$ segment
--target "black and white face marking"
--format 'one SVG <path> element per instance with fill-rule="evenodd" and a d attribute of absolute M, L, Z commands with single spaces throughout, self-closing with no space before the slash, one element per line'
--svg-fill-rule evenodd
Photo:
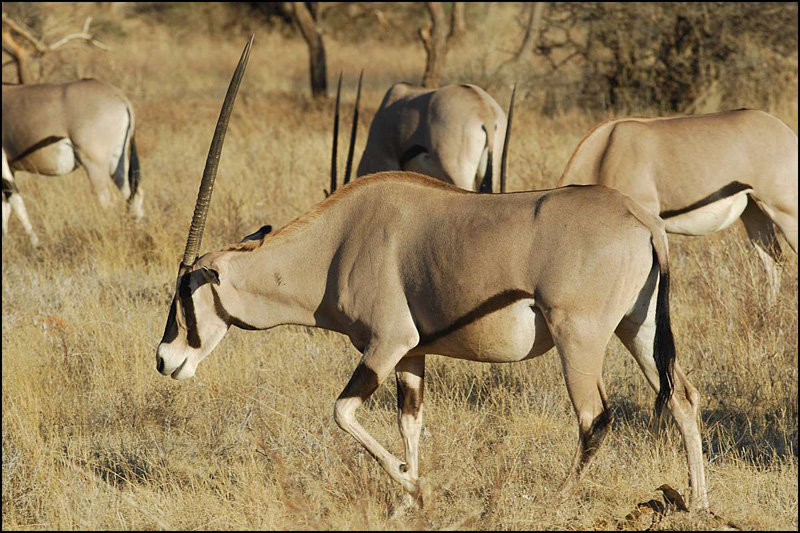
<path fill-rule="evenodd" d="M 157 370 L 164 375 L 170 374 L 174 379 L 185 379 L 193 376 L 198 364 L 218 343 L 224 336 L 233 321 L 224 319 L 218 309 L 224 310 L 214 287 L 220 283 L 218 274 L 215 270 L 203 267 L 179 276 L 176 294 L 173 299 L 162 339 L 157 350 Z"/>

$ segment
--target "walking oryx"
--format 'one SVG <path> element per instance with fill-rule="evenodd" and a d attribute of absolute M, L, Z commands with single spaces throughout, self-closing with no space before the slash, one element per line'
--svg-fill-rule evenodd
<path fill-rule="evenodd" d="M 61 84 L 2 85 L 3 205 L 3 232 L 7 232 L 7 223 L 11 208 L 20 218 L 34 245 L 38 242 L 25 213 L 24 204 L 13 181 L 12 170 L 23 170 L 45 175 L 58 176 L 72 172 L 79 164 L 83 165 L 101 205 L 106 208 L 112 201 L 110 186 L 112 182 L 119 188 L 136 218 L 142 218 L 142 191 L 139 185 L 139 162 L 133 138 L 135 119 L 131 103 L 118 88 L 96 79 L 85 79 Z"/>
<path fill-rule="evenodd" d="M 563 492 L 577 485 L 610 427 L 611 416 L 602 376 L 604 352 L 611 335 L 616 334 L 629 349 L 657 394 L 656 410 L 667 404 L 679 426 L 687 454 L 693 506 L 708 506 L 698 421 L 699 395 L 676 363 L 669 313 L 669 267 L 663 223 L 626 196 L 606 187 L 577 187 L 509 194 L 476 194 L 415 173 L 387 172 L 353 181 L 309 212 L 271 235 L 268 227 L 222 250 L 197 257 L 226 126 L 251 46 L 248 42 L 229 88 L 207 161 L 163 337 L 156 351 L 157 371 L 181 380 L 193 376 L 200 361 L 219 343 L 231 325 L 258 331 L 283 324 L 316 326 L 344 333 L 364 356 L 335 404 L 334 420 L 372 454 L 391 477 L 411 494 L 419 496 L 418 441 L 421 430 L 425 356 L 426 352 L 485 362 L 515 362 L 539 356 L 555 345 L 560 355 L 566 384 L 578 418 L 580 440 Z M 356 420 L 355 412 L 393 370 L 397 376 L 400 431 L 406 448 L 404 461 L 387 452 Z"/>
<path fill-rule="evenodd" d="M 623 118 L 610 120 L 597 126 L 582 139 L 557 184 L 601 184 L 621 191 L 664 219 L 667 232 L 689 235 L 704 235 L 726 228 L 741 216 L 750 239 L 767 271 L 770 301 L 774 301 L 781 282 L 773 261 L 781 255 L 773 224 L 781 230 L 793 250 L 797 253 L 798 225 L 798 139 L 796 134 L 780 120 L 762 111 L 742 109 L 706 115 L 668 118 Z"/>
<path fill-rule="evenodd" d="M 490 192 L 498 189 L 493 182 L 496 176 L 500 176 L 499 191 L 505 192 L 504 164 L 494 155 L 502 153 L 505 162 L 506 115 L 494 99 L 482 89 L 474 85 L 451 85 L 436 89 L 429 89 L 402 82 L 395 84 L 389 89 L 373 119 L 364 151 L 357 172 L 357 176 L 391 170 L 408 170 L 422 173 L 471 191 Z M 346 172 L 345 184 L 349 176 Z"/>

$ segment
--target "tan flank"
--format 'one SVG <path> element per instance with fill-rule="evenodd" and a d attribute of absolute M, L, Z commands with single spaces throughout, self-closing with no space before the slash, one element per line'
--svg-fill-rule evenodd
<path fill-rule="evenodd" d="M 138 158 L 133 140 L 135 123 L 133 107 L 121 90 L 107 83 L 91 78 L 60 84 L 2 85 L 3 213 L 3 233 L 7 233 L 7 226 L 12 208 L 21 221 L 35 246 L 39 241 L 28 219 L 23 201 L 14 184 L 13 170 L 22 170 L 49 176 L 60 176 L 72 172 L 79 164 L 85 168 L 93 190 L 102 206 L 106 207 L 112 203 L 111 185 L 116 183 L 136 219 L 142 217 L 142 190 L 139 184 Z"/>
<path fill-rule="evenodd" d="M 595 127 L 580 142 L 558 182 L 559 186 L 570 184 L 600 184 L 617 189 L 635 199 L 650 211 L 664 218 L 667 232 L 689 235 L 704 235 L 724 229 L 741 217 L 749 237 L 768 274 L 769 301 L 775 300 L 781 282 L 773 261 L 781 256 L 774 225 L 780 230 L 793 250 L 797 253 L 798 193 L 798 136 L 780 120 L 765 112 L 745 109 L 706 115 L 666 118 L 628 117 L 610 120 Z"/>

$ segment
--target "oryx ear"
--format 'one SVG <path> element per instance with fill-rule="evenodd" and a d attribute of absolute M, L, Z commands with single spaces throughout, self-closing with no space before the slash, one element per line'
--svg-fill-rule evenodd
<path fill-rule="evenodd" d="M 261 240 L 265 235 L 269 234 L 272 230 L 271 225 L 265 225 L 255 232 L 243 238 L 240 242 L 244 242 L 250 240 Z"/>
<path fill-rule="evenodd" d="M 219 285 L 220 281 L 219 272 L 215 269 L 203 266 L 200 270 L 203 276 L 207 282 L 217 285 Z"/>

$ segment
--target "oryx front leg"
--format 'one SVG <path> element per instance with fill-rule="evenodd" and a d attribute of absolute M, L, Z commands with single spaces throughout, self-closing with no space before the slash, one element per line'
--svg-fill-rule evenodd
<path fill-rule="evenodd" d="M 597 452 L 611 426 L 612 418 L 602 378 L 602 367 L 607 340 L 590 336 L 579 337 L 592 325 L 587 322 L 586 327 L 569 327 L 570 333 L 564 334 L 565 328 L 554 328 L 555 332 L 560 330 L 561 338 L 555 336 L 556 345 L 561 356 L 562 367 L 568 392 L 577 416 L 579 429 L 578 447 L 569 473 L 561 487 L 560 493 L 565 496 L 577 486 Z"/>
<path fill-rule="evenodd" d="M 334 416 L 337 423 L 342 429 L 350 434 L 378 461 L 390 477 L 402 485 L 404 489 L 414 496 L 418 496 L 419 492 L 416 464 L 411 472 L 407 464 L 390 453 L 367 432 L 355 418 L 355 411 L 378 387 L 401 360 L 418 342 L 418 335 L 415 329 L 413 335 L 403 342 L 386 342 L 389 340 L 373 340 L 366 350 L 365 354 L 344 390 L 335 403 Z"/>

